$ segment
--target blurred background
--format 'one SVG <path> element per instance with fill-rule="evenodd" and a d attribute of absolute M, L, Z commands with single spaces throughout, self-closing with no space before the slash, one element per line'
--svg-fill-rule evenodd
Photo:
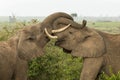
<path fill-rule="evenodd" d="M 44 19 L 44 17 L 55 12 L 65 12 L 69 14 L 74 14 L 72 15 L 78 18 L 77 20 L 80 20 L 84 18 L 91 21 L 91 20 L 94 21 L 104 20 L 107 21 L 120 21 L 120 1 L 118 0 L 0 0 L 0 21 L 8 21 L 11 19 L 7 19 L 15 16 L 17 21 L 22 20 L 29 20 L 33 18 L 36 18 L 42 20 Z"/>

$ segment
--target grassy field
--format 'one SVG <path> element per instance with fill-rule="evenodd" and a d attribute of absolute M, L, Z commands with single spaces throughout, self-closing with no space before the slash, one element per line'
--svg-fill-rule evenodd
<path fill-rule="evenodd" d="M 57 47 L 54 46 L 54 40 L 52 40 L 46 45 L 45 50 L 46 50 L 45 53 L 47 53 L 43 56 L 39 58 L 32 60 L 29 64 L 29 70 L 28 72 L 29 80 L 79 80 L 80 72 L 81 72 L 82 62 L 82 58 L 74 58 L 69 54 L 64 53 L 61 48 Z M 28 23 L 21 22 L 11 23 L 3 22 L 5 23 L 0 23 L 0 41 L 2 41 L 6 40 L 16 33 L 17 31 L 25 25 L 30 25 L 34 23 L 30 22 L 26 22 Z M 100 29 L 98 30 L 104 31 L 110 33 L 117 34 L 115 33 L 120 33 L 120 22 L 88 22 L 87 26 L 91 28 Z M 100 80 L 120 80 L 120 75 L 119 73 L 116 75 L 112 75 L 114 76 L 108 77 L 107 75 L 103 74 L 101 75 Z"/>
<path fill-rule="evenodd" d="M 99 29 L 99 30 L 111 33 L 120 33 L 120 22 L 88 22 L 88 27 L 95 28 L 95 29 Z"/>

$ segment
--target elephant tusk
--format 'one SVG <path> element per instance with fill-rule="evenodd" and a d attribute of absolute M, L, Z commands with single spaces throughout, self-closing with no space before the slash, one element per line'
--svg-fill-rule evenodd
<path fill-rule="evenodd" d="M 53 33 L 61 32 L 67 29 L 71 24 L 68 24 L 68 25 L 62 28 L 56 30 L 52 30 L 52 34 Z"/>
<path fill-rule="evenodd" d="M 59 37 L 57 36 L 52 36 L 52 35 L 48 33 L 47 29 L 46 28 L 44 29 L 46 34 L 49 38 L 57 39 Z"/>

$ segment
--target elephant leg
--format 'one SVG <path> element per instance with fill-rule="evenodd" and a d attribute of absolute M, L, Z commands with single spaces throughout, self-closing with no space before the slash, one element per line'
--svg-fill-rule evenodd
<path fill-rule="evenodd" d="M 81 73 L 80 80 L 96 80 L 97 78 L 97 76 L 102 66 L 103 60 L 103 58 L 101 57 L 97 57 L 99 58 L 85 58 L 83 64 L 82 72 Z"/>
<path fill-rule="evenodd" d="M 15 72 L 15 80 L 27 80 L 27 72 L 28 66 L 27 61 L 21 60 L 20 59 L 18 64 L 17 62 L 17 66 Z"/>

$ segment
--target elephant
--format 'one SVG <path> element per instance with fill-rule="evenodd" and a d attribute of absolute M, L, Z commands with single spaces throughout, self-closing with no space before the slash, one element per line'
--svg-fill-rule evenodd
<path fill-rule="evenodd" d="M 31 25 L 29 25 L 22 28 L 24 29 L 19 30 L 16 35 L 15 35 L 6 41 L 1 41 L 0 44 L 0 80 L 27 80 L 27 76 L 28 64 L 29 61 L 35 58 L 40 57 L 43 55 L 44 55 L 44 48 L 45 46 L 50 40 L 47 36 L 44 31 L 44 30 L 47 26 L 47 30 L 49 28 L 51 31 L 50 24 L 53 22 L 50 22 L 60 17 L 66 17 L 66 14 L 61 13 L 58 15 L 54 15 L 56 18 L 50 16 L 46 18 L 40 23 L 35 24 Z M 68 17 L 69 19 L 69 16 Z"/>
<path fill-rule="evenodd" d="M 54 13 L 48 16 L 50 16 L 56 18 L 55 20 L 51 21 L 51 31 L 50 29 L 46 27 L 44 30 L 46 34 L 50 39 L 53 38 L 58 40 L 55 43 L 55 45 L 60 47 L 64 50 L 63 51 L 70 54 L 74 57 L 82 57 L 83 59 L 83 63 L 82 70 L 80 76 L 80 80 L 98 80 L 100 74 L 103 72 L 108 75 L 110 76 L 113 74 L 117 74 L 120 70 L 120 34 L 115 34 L 109 33 L 102 31 L 101 31 L 97 29 L 91 28 L 87 26 L 87 21 L 85 20 L 83 20 L 81 24 L 76 22 L 72 17 L 70 18 L 65 17 L 61 17 L 57 18 L 53 16 L 59 14 L 59 11 L 58 13 Z M 66 13 L 65 14 L 70 17 L 70 15 Z"/>
<path fill-rule="evenodd" d="M 45 45 L 49 40 L 46 36 L 43 35 L 41 30 L 40 28 L 41 24 L 34 24 L 36 25 L 28 26 L 25 27 L 19 31 L 18 32 L 18 33 L 6 41 L 1 41 L 0 44 L 0 80 L 27 80 L 28 61 L 32 60 L 31 59 L 39 57 L 43 55 L 44 54 L 43 49 Z"/>

